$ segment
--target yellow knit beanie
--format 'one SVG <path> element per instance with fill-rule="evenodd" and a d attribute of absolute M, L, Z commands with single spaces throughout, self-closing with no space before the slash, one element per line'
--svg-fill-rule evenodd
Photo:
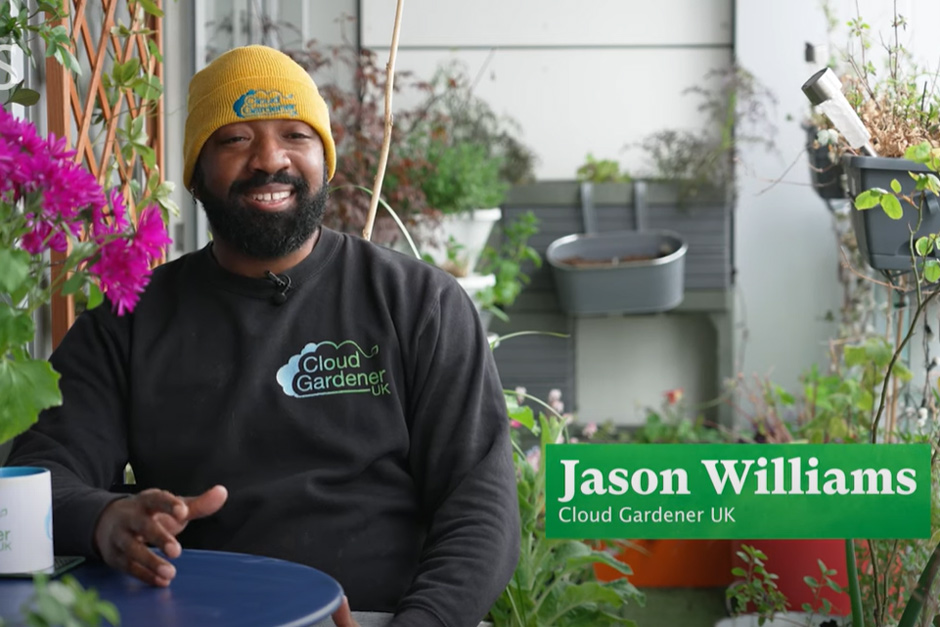
<path fill-rule="evenodd" d="M 284 53 L 265 46 L 254 45 L 229 50 L 193 76 L 189 86 L 188 115 L 185 126 L 183 183 L 189 189 L 195 166 L 204 143 L 220 127 L 237 122 L 274 119 L 298 119 L 310 125 L 320 135 L 324 147 L 328 178 L 332 179 L 335 169 L 335 145 L 332 137 L 327 106 L 310 75 L 299 65 Z"/>

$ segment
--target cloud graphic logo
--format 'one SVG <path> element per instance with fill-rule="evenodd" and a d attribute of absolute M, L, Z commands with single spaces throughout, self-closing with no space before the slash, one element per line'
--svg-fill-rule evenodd
<path fill-rule="evenodd" d="M 308 343 L 301 351 L 301 353 L 291 357 L 289 361 L 277 371 L 276 379 L 286 394 L 293 397 L 299 398 L 305 395 L 297 393 L 294 388 L 294 380 L 300 373 L 300 362 L 308 355 L 313 355 L 320 344 L 314 343 Z"/>
<path fill-rule="evenodd" d="M 371 360 L 378 355 L 379 348 L 376 344 L 368 353 L 351 339 L 338 343 L 327 341 L 306 344 L 299 354 L 294 355 L 276 372 L 276 380 L 286 395 L 295 398 L 304 398 L 335 394 L 370 393 L 377 396 L 390 393 L 385 369 L 380 369 Z"/>
<path fill-rule="evenodd" d="M 245 117 L 242 113 L 243 108 L 246 100 L 256 92 L 253 89 L 241 95 L 233 104 L 233 109 L 236 115 L 241 118 Z"/>

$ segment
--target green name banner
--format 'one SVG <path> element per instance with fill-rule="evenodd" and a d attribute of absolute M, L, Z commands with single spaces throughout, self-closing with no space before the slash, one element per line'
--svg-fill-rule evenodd
<path fill-rule="evenodd" d="M 667 539 L 927 538 L 930 534 L 931 497 L 930 448 L 929 444 L 824 444 L 678 444 L 556 444 L 546 446 L 546 533 L 549 538 L 592 539 L 614 538 Z"/>

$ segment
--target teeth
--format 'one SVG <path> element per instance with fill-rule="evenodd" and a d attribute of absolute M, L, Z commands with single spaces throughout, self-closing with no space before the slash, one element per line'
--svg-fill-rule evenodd
<path fill-rule="evenodd" d="M 285 191 L 281 192 L 261 194 L 254 194 L 250 197 L 255 200 L 268 202 L 282 200 L 287 198 L 291 195 L 291 191 Z"/>

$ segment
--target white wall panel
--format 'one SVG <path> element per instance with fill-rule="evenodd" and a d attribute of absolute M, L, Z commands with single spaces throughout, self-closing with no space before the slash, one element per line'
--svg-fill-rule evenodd
<path fill-rule="evenodd" d="M 400 43 L 402 47 L 414 46 L 455 47 L 478 46 L 567 46 L 729 44 L 732 39 L 732 0 L 660 0 L 656 2 L 641 0 L 444 0 L 408 0 L 404 8 Z M 363 45 L 367 47 L 389 46 L 396 3 L 392 0 L 361 0 Z"/>
<path fill-rule="evenodd" d="M 571 179 L 589 151 L 596 157 L 617 159 L 631 171 L 642 173 L 644 165 L 640 151 L 623 149 L 650 133 L 669 127 L 695 130 L 705 124 L 695 96 L 681 94 L 693 84 L 701 84 L 708 70 L 728 65 L 730 52 L 724 49 L 619 49 L 610 50 L 500 50 L 493 53 L 481 50 L 452 51 L 404 50 L 399 52 L 396 69 L 413 71 L 417 77 L 430 78 L 440 63 L 455 59 L 464 64 L 472 78 L 483 72 L 475 90 L 497 113 L 514 118 L 522 127 L 523 141 L 538 155 L 537 177 L 541 179 Z M 395 98 L 393 109 L 415 104 L 416 95 L 403 94 Z M 378 50 L 380 62 L 387 60 L 388 49 Z"/>
<path fill-rule="evenodd" d="M 582 422 L 611 420 L 618 424 L 640 425 L 645 422 L 646 408 L 660 408 L 665 390 L 682 387 L 685 398 L 694 404 L 714 397 L 714 354 L 716 349 L 714 331 L 706 317 L 690 315 L 654 315 L 579 319 L 577 325 L 576 365 L 575 372 L 578 397 L 578 419 Z"/>

